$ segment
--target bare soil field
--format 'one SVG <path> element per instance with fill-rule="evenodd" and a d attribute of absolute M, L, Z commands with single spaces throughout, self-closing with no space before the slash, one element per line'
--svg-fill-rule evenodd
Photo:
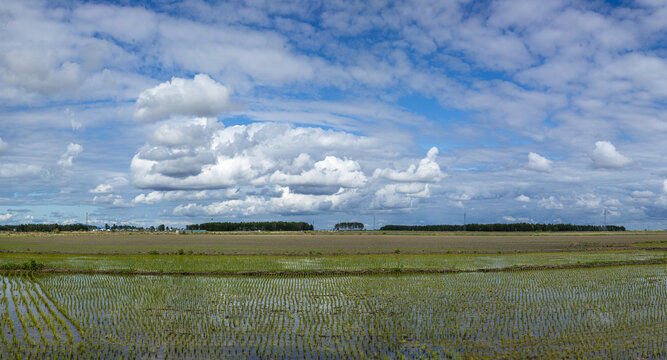
<path fill-rule="evenodd" d="M 176 253 L 182 249 L 185 253 L 200 254 L 258 254 L 269 255 L 390 254 L 395 253 L 410 254 L 483 253 L 580 251 L 635 249 L 667 250 L 667 232 L 614 232 L 592 233 L 453 233 L 431 232 L 398 232 L 386 233 L 374 231 L 349 233 L 311 232 L 268 233 L 215 233 L 195 234 L 118 232 L 114 233 L 68 233 L 52 234 L 32 233 L 28 234 L 0 233 L 0 252 L 83 254 L 143 254 L 152 253 L 167 254 Z"/>

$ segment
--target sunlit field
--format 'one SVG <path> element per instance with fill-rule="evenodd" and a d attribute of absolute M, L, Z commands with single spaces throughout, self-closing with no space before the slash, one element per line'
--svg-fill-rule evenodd
<path fill-rule="evenodd" d="M 279 359 L 422 358 L 664 358 L 667 354 L 667 269 L 663 264 L 599 268 L 454 274 L 331 276 L 134 276 L 69 274 L 63 275 L 37 275 L 26 272 L 5 272 L 2 278 L 2 358 L 186 358 Z"/>
<path fill-rule="evenodd" d="M 0 267 L 25 263 L 33 260 L 45 266 L 44 271 L 58 271 L 79 272 L 84 271 L 142 273 L 180 273 L 199 274 L 212 273 L 221 274 L 247 272 L 269 273 L 274 272 L 308 273 L 317 272 L 358 272 L 382 270 L 394 271 L 429 270 L 466 270 L 503 269 L 515 267 L 546 267 L 598 265 L 610 263 L 664 261 L 667 265 L 667 251 L 653 250 L 612 250 L 608 251 L 473 254 L 434 254 L 422 255 L 395 253 L 384 255 L 204 255 L 102 255 L 11 253 L 0 253 Z"/>
<path fill-rule="evenodd" d="M 291 255 L 332 254 L 393 254 L 397 248 L 404 254 L 443 254 L 449 252 L 476 253 L 520 252 L 587 251 L 603 249 L 660 248 L 667 250 L 667 232 L 538 233 L 416 232 L 384 232 L 378 231 L 356 232 L 299 232 L 273 233 L 259 232 L 191 234 L 131 232 L 99 233 L 0 233 L 0 252 L 26 252 L 88 254 L 173 254 L 182 249 L 185 253 L 222 255 L 237 254 Z"/>
<path fill-rule="evenodd" d="M 664 232 L 616 234 L 533 234 L 369 233 L 206 234 L 202 235 L 155 234 L 0 234 L 0 275 L 2 279 L 0 359 L 116 359 L 120 358 L 175 359 L 358 359 L 581 358 L 659 359 L 667 357 L 667 243 Z"/>

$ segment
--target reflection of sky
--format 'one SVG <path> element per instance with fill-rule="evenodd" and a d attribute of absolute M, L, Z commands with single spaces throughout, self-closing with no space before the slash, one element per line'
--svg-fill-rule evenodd
<path fill-rule="evenodd" d="M 271 2 L 272 6 L 228 4 L 192 6 L 142 4 L 136 7 L 113 4 L 76 3 L 62 8 L 44 1 L 29 5 L 11 0 L 0 5 L 3 14 L 0 58 L 0 223 L 85 221 L 86 210 L 94 223 L 164 224 L 177 225 L 212 220 L 315 220 L 323 229 L 341 221 L 361 221 L 372 227 L 373 215 L 382 223 L 460 223 L 463 210 L 479 222 L 533 221 L 599 224 L 606 208 L 608 222 L 649 230 L 667 227 L 667 171 L 665 165 L 667 63 L 663 47 L 666 5 L 601 3 L 577 5 L 501 1 L 469 7 L 445 2 L 422 3 L 398 2 L 388 6 L 365 4 L 341 7 L 325 1 L 318 5 Z M 137 98 L 150 89 L 156 90 L 152 109 L 167 108 L 178 117 L 136 118 Z M 217 118 L 219 127 L 196 125 L 192 119 L 203 115 Z M 169 81 L 180 96 L 170 97 L 155 89 Z M 203 86 L 192 82 L 197 74 L 206 74 L 212 81 Z M 208 97 L 216 89 L 231 89 L 231 97 Z M 426 155 L 433 146 L 439 151 L 432 158 Z"/>

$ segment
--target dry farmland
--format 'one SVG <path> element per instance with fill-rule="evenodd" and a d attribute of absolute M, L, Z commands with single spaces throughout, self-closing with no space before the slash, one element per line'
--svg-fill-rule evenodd
<path fill-rule="evenodd" d="M 181 249 L 198 254 L 340 254 L 391 254 L 398 248 L 402 253 L 425 254 L 456 252 L 475 253 L 565 251 L 597 250 L 601 249 L 660 248 L 667 249 L 667 232 L 558 233 L 464 233 L 408 232 L 385 233 L 369 231 L 355 233 L 323 232 L 259 233 L 255 232 L 239 233 L 216 233 L 179 235 L 175 233 L 134 233 L 130 232 L 108 233 L 72 233 L 50 234 L 33 233 L 25 234 L 8 233 L 0 234 L 0 251 L 87 254 L 144 254 L 149 252 L 174 253 Z"/>

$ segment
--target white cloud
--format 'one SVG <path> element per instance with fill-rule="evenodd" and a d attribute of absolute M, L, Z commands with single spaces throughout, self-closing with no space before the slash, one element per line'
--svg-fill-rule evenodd
<path fill-rule="evenodd" d="M 667 194 L 667 179 L 665 179 L 663 185 L 663 193 Z"/>
<path fill-rule="evenodd" d="M 515 217 L 509 216 L 502 216 L 503 220 L 510 222 L 513 222 L 517 220 Z"/>
<path fill-rule="evenodd" d="M 182 119 L 171 122 L 167 122 L 155 130 L 149 137 L 152 144 L 174 147 L 172 146 L 199 145 L 198 142 L 207 137 L 209 132 L 214 131 L 219 127 L 215 118 L 202 118 L 197 118 L 183 121 Z"/>
<path fill-rule="evenodd" d="M 13 217 L 14 215 L 15 214 L 8 213 L 6 214 L 0 214 L 0 221 L 6 221 Z"/>
<path fill-rule="evenodd" d="M 656 195 L 652 192 L 648 190 L 643 190 L 645 191 L 632 191 L 631 195 L 635 198 L 650 198 L 655 196 Z"/>
<path fill-rule="evenodd" d="M 194 118 L 185 125 L 164 125 L 157 131 L 161 133 L 170 133 L 172 138 L 178 138 L 181 131 L 190 139 L 180 144 L 165 140 L 163 135 L 156 144 L 147 145 L 133 159 L 131 165 L 132 181 L 135 186 L 160 190 L 186 190 L 223 188 L 246 184 L 258 185 L 273 184 L 352 187 L 364 185 L 365 181 L 359 165 L 353 160 L 344 158 L 364 150 L 375 150 L 377 145 L 374 140 L 342 132 L 305 127 L 295 127 L 284 124 L 258 123 L 228 127 Z M 322 159 L 313 163 L 311 158 Z"/>
<path fill-rule="evenodd" d="M 530 197 L 529 197 L 525 195 L 521 194 L 515 198 L 515 200 L 520 202 L 524 202 L 526 203 L 531 201 Z"/>
<path fill-rule="evenodd" d="M 153 88 L 143 91 L 137 99 L 134 117 L 140 121 L 154 121 L 168 118 L 173 115 L 194 116 L 214 116 L 223 111 L 231 108 L 230 89 L 218 83 L 205 74 L 197 74 L 193 80 L 173 77 L 170 82 L 164 82 Z"/>
<path fill-rule="evenodd" d="M 564 205 L 553 196 L 549 196 L 548 198 L 542 198 L 542 199 L 538 201 L 539 206 L 549 210 L 556 210 L 563 209 Z"/>
<path fill-rule="evenodd" d="M 409 208 L 415 207 L 419 202 L 419 198 L 427 198 L 431 196 L 429 184 L 419 183 L 400 183 L 398 184 L 389 184 L 379 189 L 375 192 L 373 201 L 371 207 L 375 209 Z"/>
<path fill-rule="evenodd" d="M 58 91 L 68 90 L 79 84 L 82 79 L 82 73 L 80 65 L 74 62 L 66 61 L 59 63 L 51 54 L 44 54 L 44 56 L 36 56 L 33 51 L 26 49 L 14 49 L 6 52 L 0 56 L 0 79 L 9 84 L 20 87 L 33 92 L 48 95 L 56 95 Z"/>
<path fill-rule="evenodd" d="M 578 195 L 574 203 L 574 206 L 583 208 L 592 209 L 596 209 L 601 207 L 601 199 L 595 194 L 587 193 L 589 194 Z"/>
<path fill-rule="evenodd" d="M 128 184 L 128 180 L 122 176 L 117 176 L 112 178 L 108 179 L 103 183 L 101 183 L 94 188 L 89 190 L 89 193 L 94 194 L 99 194 L 103 195 L 106 194 L 110 194 L 116 190 L 120 190 Z"/>
<path fill-rule="evenodd" d="M 90 193 L 97 194 L 104 194 L 111 193 L 113 190 L 113 186 L 109 184 L 99 184 L 96 188 L 89 190 Z"/>
<path fill-rule="evenodd" d="M 9 145 L 0 138 L 0 155 L 4 154 L 9 148 Z"/>
<path fill-rule="evenodd" d="M 405 171 L 399 171 L 392 169 L 377 169 L 374 173 L 373 177 L 380 177 L 395 181 L 404 182 L 436 182 L 442 180 L 446 175 L 441 170 L 436 160 L 438 154 L 438 150 L 436 147 L 432 147 L 427 153 L 426 157 L 420 161 L 419 166 L 412 165 Z"/>
<path fill-rule="evenodd" d="M 349 159 L 341 159 L 334 156 L 327 156 L 326 158 L 315 163 L 312 168 L 297 175 L 286 174 L 279 170 L 273 173 L 269 178 L 269 182 L 281 185 L 298 185 L 321 186 L 336 186 L 356 188 L 364 186 L 367 180 L 358 163 Z M 294 161 L 296 162 L 300 161 L 298 157 Z"/>
<path fill-rule="evenodd" d="M 619 200 L 615 199 L 609 199 L 604 202 L 604 205 L 612 207 L 617 207 L 622 206 L 622 204 Z"/>
<path fill-rule="evenodd" d="M 107 194 L 103 195 L 98 195 L 93 198 L 93 203 L 104 206 L 120 208 L 129 207 L 133 206 L 133 204 L 126 201 L 121 196 L 112 194 Z"/>
<path fill-rule="evenodd" d="M 60 166 L 64 168 L 71 167 L 73 164 L 73 160 L 80 155 L 83 150 L 83 148 L 80 144 L 71 143 L 67 145 L 67 149 L 65 153 L 61 155 L 60 160 L 56 163 Z"/>
<path fill-rule="evenodd" d="M 528 155 L 528 163 L 526 164 L 526 168 L 532 170 L 542 172 L 548 172 L 552 170 L 552 161 L 534 152 L 530 152 Z"/>
<path fill-rule="evenodd" d="M 666 123 L 667 63 L 658 49 L 666 28 L 667 7 L 622 4 L 551 2 L 537 5 L 526 1 L 499 0 L 472 7 L 457 1 L 394 2 L 323 3 L 315 7 L 264 2 L 197 2 L 197 7 L 156 3 L 143 7 L 89 3 L 63 6 L 40 0 L 0 2 L 0 56 L 0 103 L 7 104 L 0 115 L 0 135 L 11 144 L 0 159 L 0 183 L 5 195 L 44 192 L 56 203 L 84 202 L 78 189 L 105 191 L 88 196 L 117 194 L 138 204 L 194 202 L 206 207 L 211 201 L 267 209 L 289 209 L 272 205 L 270 199 L 283 197 L 275 184 L 290 189 L 284 201 L 299 199 L 291 209 L 328 208 L 327 198 L 341 190 L 356 191 L 354 198 L 365 206 L 348 208 L 358 213 L 375 204 L 424 211 L 418 216 L 393 218 L 407 222 L 448 217 L 460 205 L 492 222 L 506 214 L 519 215 L 533 203 L 536 219 L 553 219 L 555 213 L 565 221 L 590 222 L 595 198 L 578 199 L 573 190 L 596 195 L 606 207 L 616 197 L 623 221 L 640 221 L 649 206 L 665 206 L 663 178 Z M 199 73 L 210 73 L 209 84 L 199 88 L 232 88 L 248 109 L 236 112 L 231 122 L 267 121 L 273 124 L 223 127 L 216 119 L 190 120 L 190 116 L 214 116 L 221 112 L 207 90 L 194 97 L 178 81 L 197 87 L 197 78 L 177 79 L 155 86 L 173 76 L 184 78 Z M 88 163 L 61 158 L 63 166 L 76 162 L 83 172 L 66 172 L 46 179 L 38 174 L 60 159 L 56 134 L 71 130 L 97 133 L 95 146 L 86 146 Z M 139 146 L 144 130 L 152 132 L 132 163 L 132 183 L 147 190 L 138 197 L 132 188 L 111 183 L 108 177 L 127 172 L 125 155 Z M 420 156 L 407 150 L 429 141 L 453 146 L 436 158 L 431 175 L 419 167 Z M 627 136 L 619 149 L 590 159 L 595 139 L 618 139 L 620 133 Z M 612 172 L 594 169 L 618 167 L 633 159 L 638 165 L 632 171 Z M 632 191 L 647 189 L 661 198 L 631 197 Z M 445 165 L 457 172 L 454 178 L 439 184 Z M 555 176 L 527 176 L 528 171 L 558 171 Z M 438 197 L 422 210 L 418 206 L 423 197 Z M 34 197 L 18 196 L 11 201 L 34 203 Z M 158 218 L 170 203 L 145 217 Z M 67 107 L 77 112 L 76 118 L 61 115 Z M 323 95 L 333 94 L 337 101 L 316 101 Z M 531 193 L 530 203 L 515 195 Z M 367 35 L 379 31 L 387 35 L 380 38 Z M 544 158 L 557 154 L 568 161 Z M 175 115 L 159 124 L 145 124 Z M 498 76 L 479 77 L 490 70 Z M 299 124 L 282 128 L 274 123 Z M 303 123 L 332 130 L 303 127 Z M 134 109 L 140 122 L 131 120 Z M 530 151 L 541 151 L 532 159 Z"/>
<path fill-rule="evenodd" d="M 233 199 L 239 197 L 239 188 L 231 188 L 223 191 L 212 191 L 208 190 L 196 191 L 153 191 L 147 194 L 138 194 L 132 201 L 133 203 L 142 204 L 152 204 L 167 201 L 196 200 L 210 200 L 222 198 Z"/>
<path fill-rule="evenodd" d="M 206 205 L 201 205 L 194 203 L 178 206 L 173 210 L 174 215 L 185 216 L 220 215 L 233 217 L 272 213 L 287 215 L 316 213 L 322 211 L 338 211 L 346 209 L 350 202 L 357 198 L 357 192 L 353 190 L 342 190 L 332 195 L 316 195 L 296 194 L 291 192 L 288 187 L 281 187 L 276 188 L 280 195 L 276 197 L 249 196 L 244 199 L 227 200 Z"/>
<path fill-rule="evenodd" d="M 43 168 L 33 165 L 5 164 L 0 164 L 0 178 L 28 177 L 38 175 Z"/>
<path fill-rule="evenodd" d="M 45 1 L 36 1 L 31 3 L 17 2 L 1 4 L 3 39 L 11 39 L 0 44 L 0 98 L 18 104 L 52 103 L 59 100 L 86 99 L 128 99 L 136 97 L 139 88 L 144 88 L 147 78 L 140 74 L 132 72 L 131 66 L 136 64 L 136 56 L 122 48 L 123 43 L 118 43 L 106 35 L 99 36 L 101 29 L 85 29 L 80 18 L 72 15 L 72 9 L 76 13 L 77 6 L 67 8 L 51 7 Z M 126 27 L 134 31 L 141 27 L 141 23 Z"/>
<path fill-rule="evenodd" d="M 217 203 L 217 208 L 200 205 L 178 208 L 178 213 L 221 213 L 244 204 L 254 208 L 251 213 L 273 209 L 280 212 L 321 211 L 341 205 L 340 198 L 364 197 L 369 200 L 365 207 L 401 206 L 408 207 L 418 199 L 431 197 L 431 189 L 428 184 L 437 182 L 445 176 L 436 162 L 437 148 L 432 148 L 418 165 L 410 165 L 406 171 L 377 167 L 396 159 L 395 155 L 384 152 L 381 141 L 343 132 L 310 127 L 297 127 L 285 124 L 257 123 L 227 127 L 213 119 L 198 118 L 188 120 L 166 121 L 148 137 L 149 141 L 134 157 L 131 164 L 132 183 L 135 187 L 157 190 L 146 194 L 137 195 L 132 202 L 136 204 L 150 204 L 166 201 L 189 200 L 204 200 L 206 193 L 219 188 L 234 190 L 233 194 L 216 193 L 216 197 L 229 199 Z M 280 189 L 280 198 L 271 189 L 276 186 Z M 240 195 L 237 187 L 246 187 Z M 378 196 L 385 200 L 372 200 Z"/>
<path fill-rule="evenodd" d="M 594 167 L 599 168 L 605 168 L 609 169 L 622 167 L 630 164 L 632 160 L 618 152 L 613 144 L 608 141 L 597 141 L 595 144 L 595 148 L 590 156 L 594 163 Z"/>

